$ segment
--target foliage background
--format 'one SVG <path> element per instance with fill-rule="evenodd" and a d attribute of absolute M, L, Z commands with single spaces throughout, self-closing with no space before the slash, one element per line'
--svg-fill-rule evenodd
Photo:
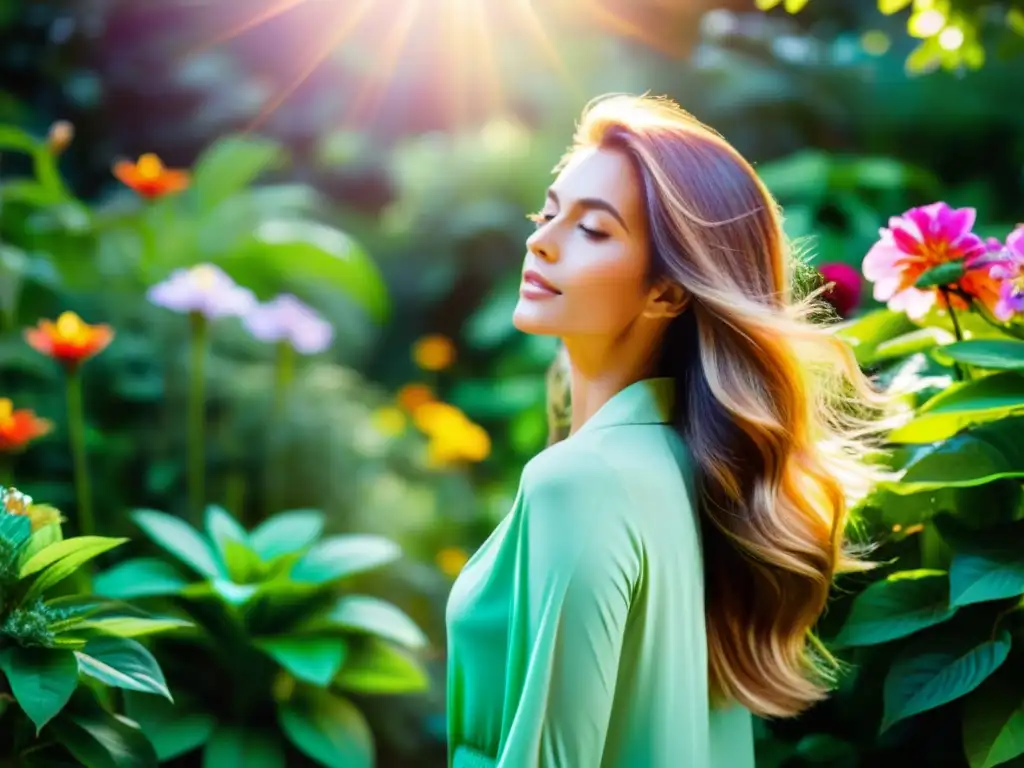
<path fill-rule="evenodd" d="M 292 289 L 334 324 L 337 339 L 329 351 L 300 365 L 292 404 L 280 420 L 267 420 L 274 392 L 274 356 L 230 321 L 216 327 L 208 372 L 209 496 L 251 523 L 263 516 L 267 455 L 251 447 L 274 441 L 277 509 L 318 508 L 332 533 L 380 533 L 400 542 L 406 557 L 369 578 L 361 588 L 402 605 L 430 637 L 421 658 L 432 674 L 429 691 L 362 701 L 374 728 L 380 765 L 443 765 L 443 600 L 458 565 L 509 506 L 523 462 L 544 445 L 543 373 L 555 350 L 547 340 L 523 338 L 508 323 L 528 224 L 583 103 L 604 91 L 648 91 L 670 95 L 721 132 L 753 161 L 785 208 L 788 233 L 808 242 L 813 264 L 859 264 L 890 215 L 937 199 L 978 209 L 979 234 L 1003 237 L 1021 219 L 1024 163 L 1020 3 L 878 3 L 825 0 L 785 4 L 698 0 L 539 0 L 533 4 L 548 42 L 543 44 L 511 3 L 483 0 L 409 18 L 408 34 L 390 63 L 384 57 L 413 0 L 379 0 L 371 5 L 363 32 L 327 46 L 324 30 L 339 27 L 339 4 L 309 0 L 225 40 L 223 34 L 256 14 L 250 2 L 0 0 L 0 123 L 44 138 L 55 120 L 71 121 L 76 137 L 60 158 L 60 171 L 84 208 L 25 205 L 10 191 L 32 171 L 26 155 L 0 153 L 0 244 L 31 256 L 27 270 L 0 261 L 0 280 L 21 285 L 16 306 L 8 298 L 0 347 L 0 394 L 57 422 L 59 428 L 15 460 L 18 486 L 74 515 L 75 501 L 59 372 L 24 347 L 20 328 L 68 309 L 116 327 L 117 339 L 86 371 L 87 433 L 101 531 L 138 537 L 127 512 L 140 506 L 185 515 L 183 417 L 188 380 L 186 329 L 180 318 L 148 305 L 143 291 L 160 276 L 135 257 L 138 242 L 109 233 L 113 223 L 139 215 L 134 199 L 109 172 L 115 160 L 154 151 L 173 167 L 191 167 L 218 139 L 243 133 L 272 143 L 281 153 L 247 189 L 243 229 L 291 212 L 348 233 L 368 261 L 340 290 L 288 271 L 234 274 L 241 284 L 261 282 L 263 294 Z M 801 720 L 766 727 L 760 758 L 798 764 L 871 764 L 923 754 L 925 724 L 877 742 L 872 723 L 853 724 L 842 700 Z M 492 445 L 485 461 L 438 471 L 424 458 L 425 439 L 391 412 L 404 384 L 424 382 L 488 431 Z M 200 261 L 181 232 L 201 226 L 180 211 L 156 230 L 164 264 Z M 959 58 L 913 26 L 915 16 L 935 7 L 965 30 Z M 429 333 L 454 339 L 457 359 L 439 372 L 417 366 L 412 344 Z M 959 729 L 928 735 L 930 765 L 962 765 Z M 1019 483 L 1002 479 L 998 488 L 1019 500 Z M 895 523 L 906 526 L 924 518 L 917 507 Z M 489 34 L 474 36 L 475 13 Z M 866 290 L 861 309 L 876 308 Z"/>

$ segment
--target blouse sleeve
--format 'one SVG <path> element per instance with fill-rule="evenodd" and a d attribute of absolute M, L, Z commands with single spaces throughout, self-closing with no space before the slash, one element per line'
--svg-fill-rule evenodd
<path fill-rule="evenodd" d="M 641 558 L 639 543 L 629 523 L 629 493 L 621 478 L 596 454 L 564 466 L 550 467 L 537 478 L 524 484 L 524 505 L 519 523 L 502 739 L 497 768 L 595 768 L 600 765 L 610 719 L 626 623 L 634 588 L 639 578 Z"/>

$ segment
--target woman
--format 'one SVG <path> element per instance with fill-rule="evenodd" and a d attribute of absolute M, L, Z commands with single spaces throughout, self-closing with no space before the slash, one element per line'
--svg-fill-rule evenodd
<path fill-rule="evenodd" d="M 856 562 L 842 546 L 847 497 L 868 482 L 864 443 L 853 431 L 857 404 L 873 398 L 847 347 L 804 319 L 814 304 L 792 302 L 779 211 L 752 168 L 726 141 L 668 101 L 618 96 L 597 101 L 587 109 L 530 237 L 514 324 L 523 332 L 561 337 L 570 381 L 571 420 L 568 439 L 555 442 L 526 465 L 513 509 L 467 564 L 454 585 L 448 606 L 450 763 L 456 768 L 745 768 L 753 766 L 752 714 L 770 717 L 791 716 L 824 697 L 829 659 L 818 658 L 810 631 L 823 609 L 834 573 Z"/>

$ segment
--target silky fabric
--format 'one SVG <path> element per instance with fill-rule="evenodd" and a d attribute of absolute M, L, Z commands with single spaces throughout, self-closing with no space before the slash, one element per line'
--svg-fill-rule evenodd
<path fill-rule="evenodd" d="M 670 378 L 637 381 L 614 396 L 572 436 L 544 450 L 526 465 L 512 509 L 460 572 L 447 603 L 449 768 L 754 768 L 752 717 L 743 707 L 713 708 L 709 705 L 707 641 L 699 522 L 694 508 L 694 462 L 678 433 L 669 425 L 675 383 Z"/>

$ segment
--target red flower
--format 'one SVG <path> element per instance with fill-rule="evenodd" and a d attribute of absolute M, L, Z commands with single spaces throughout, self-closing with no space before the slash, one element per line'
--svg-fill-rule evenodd
<path fill-rule="evenodd" d="M 118 161 L 113 168 L 113 175 L 140 196 L 147 199 L 154 199 L 186 190 L 190 183 L 190 175 L 187 171 L 166 168 L 156 154 L 148 153 L 141 156 L 136 164 L 127 160 Z"/>
<path fill-rule="evenodd" d="M 50 432 L 53 425 L 47 420 L 37 417 L 35 413 L 28 409 L 14 409 L 12 401 L 6 398 L 0 398 L 0 453 L 12 453 L 24 449 L 31 441 Z"/>
<path fill-rule="evenodd" d="M 115 332 L 106 324 L 92 325 L 85 323 L 75 312 L 63 312 L 56 322 L 41 320 L 37 327 L 26 329 L 24 335 L 28 344 L 41 353 L 54 359 L 69 368 L 73 368 L 105 349 L 113 339 Z"/>
<path fill-rule="evenodd" d="M 822 295 L 823 299 L 833 306 L 841 317 L 848 317 L 860 304 L 862 288 L 862 279 L 858 270 L 851 266 L 843 263 L 831 263 L 819 266 L 819 271 L 826 283 L 833 284 Z"/>

